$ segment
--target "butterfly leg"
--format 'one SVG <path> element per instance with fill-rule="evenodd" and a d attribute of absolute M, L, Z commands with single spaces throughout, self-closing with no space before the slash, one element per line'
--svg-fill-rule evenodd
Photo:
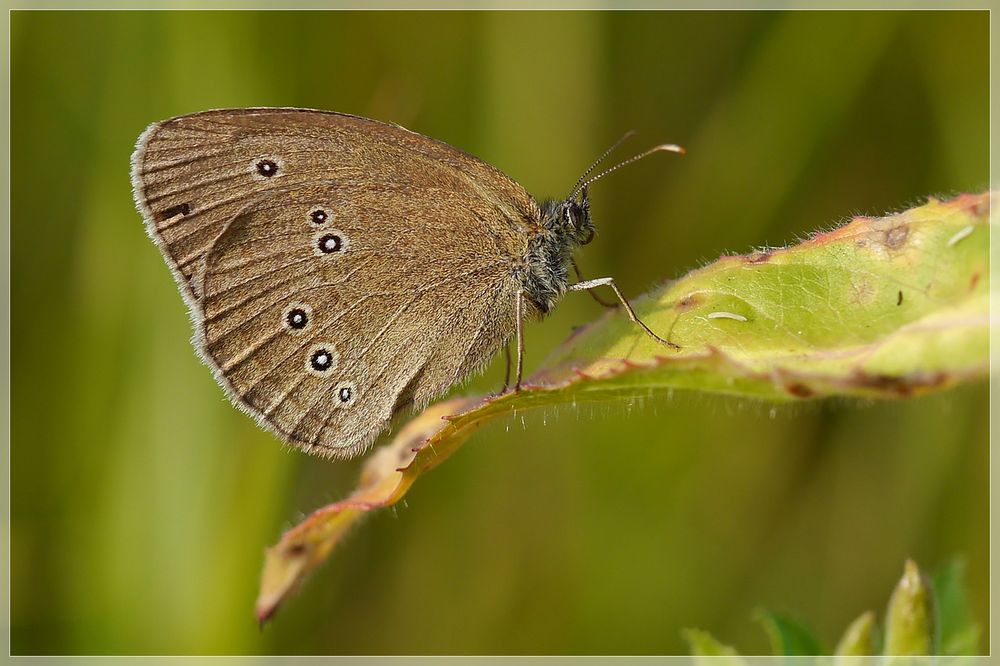
<path fill-rule="evenodd" d="M 658 342 L 674 349 L 680 349 L 680 346 L 662 338 L 655 333 L 643 322 L 638 317 L 630 304 L 624 296 L 614 281 L 614 278 L 602 278 L 581 282 L 571 285 L 567 289 L 570 291 L 578 291 L 589 290 L 601 286 L 610 286 L 625 309 L 631 321 L 639 326 L 652 338 Z"/>
<path fill-rule="evenodd" d="M 609 302 L 600 297 L 593 289 L 587 289 L 587 293 L 598 303 L 602 306 L 609 309 L 617 308 L 618 304 L 616 303 Z M 571 257 L 571 263 L 578 280 L 582 283 L 584 279 L 580 270 L 574 258 Z"/>
<path fill-rule="evenodd" d="M 524 291 L 518 290 L 516 297 L 516 335 L 517 351 L 514 392 L 520 391 L 522 378 L 523 366 L 524 344 L 523 330 L 524 308 Z"/>
<path fill-rule="evenodd" d="M 502 395 L 507 392 L 509 387 L 511 374 L 512 361 L 509 342 L 504 346 L 505 362 L 505 376 L 502 388 L 498 395 Z"/>

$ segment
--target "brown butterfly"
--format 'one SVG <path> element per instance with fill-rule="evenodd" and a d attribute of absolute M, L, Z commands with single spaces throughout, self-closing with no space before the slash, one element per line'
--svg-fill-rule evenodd
<path fill-rule="evenodd" d="M 232 401 L 281 438 L 309 452 L 344 459 L 364 452 L 402 408 L 425 404 L 482 367 L 515 335 L 517 354 L 515 391 L 521 385 L 524 319 L 545 316 L 566 291 L 610 286 L 632 319 L 661 344 L 671 345 L 641 323 L 611 278 L 570 283 L 573 250 L 594 238 L 586 186 L 618 167 L 660 150 L 683 152 L 678 146 L 661 145 L 588 179 L 597 160 L 565 200 L 537 203 L 522 187 L 495 168 L 455 148 L 395 125 L 344 114 L 303 109 L 256 108 L 206 111 L 153 124 L 140 137 L 131 161 L 134 197 L 150 234 L 171 268 L 190 309 L 199 351 Z"/>

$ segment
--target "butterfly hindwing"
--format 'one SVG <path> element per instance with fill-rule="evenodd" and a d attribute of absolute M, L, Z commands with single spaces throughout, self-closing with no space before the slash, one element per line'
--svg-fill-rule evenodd
<path fill-rule="evenodd" d="M 366 449 L 400 408 L 432 399 L 483 363 L 512 333 L 515 284 L 510 278 L 509 263 L 475 214 L 451 222 L 459 231 L 419 223 L 420 212 L 432 195 L 442 205 L 448 193 L 420 194 L 383 184 L 352 186 L 322 183 L 273 191 L 231 222 L 206 255 L 204 274 L 202 350 L 235 400 L 289 442 L 324 455 L 347 457 Z"/>

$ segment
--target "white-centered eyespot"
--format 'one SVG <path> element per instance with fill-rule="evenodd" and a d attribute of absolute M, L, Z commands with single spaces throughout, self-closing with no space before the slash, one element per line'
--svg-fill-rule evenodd
<path fill-rule="evenodd" d="M 282 160 L 275 156 L 269 156 L 265 155 L 256 158 L 251 161 L 251 172 L 254 177 L 259 180 L 268 180 L 280 174 L 284 171 L 284 165 Z"/>
<path fill-rule="evenodd" d="M 349 248 L 350 242 L 346 235 L 341 231 L 337 229 L 327 229 L 319 232 L 313 235 L 313 252 L 316 256 L 323 257 L 329 257 L 341 254 Z"/>
<path fill-rule="evenodd" d="M 331 219 L 332 215 L 329 207 L 325 206 L 314 206 L 309 211 L 307 215 L 310 224 L 314 226 L 321 226 L 326 224 Z"/>
<path fill-rule="evenodd" d="M 305 366 L 307 371 L 317 376 L 326 377 L 338 366 L 339 356 L 334 346 L 330 343 L 318 343 L 310 347 L 305 359 Z"/>
<path fill-rule="evenodd" d="M 355 402 L 357 395 L 355 383 L 349 382 L 341 382 L 336 385 L 333 396 L 334 407 L 337 408 L 349 406 Z"/>
<path fill-rule="evenodd" d="M 312 322 L 313 314 L 313 310 L 308 304 L 295 302 L 288 305 L 282 312 L 282 324 L 286 331 L 294 335 L 299 335 L 309 328 Z"/>

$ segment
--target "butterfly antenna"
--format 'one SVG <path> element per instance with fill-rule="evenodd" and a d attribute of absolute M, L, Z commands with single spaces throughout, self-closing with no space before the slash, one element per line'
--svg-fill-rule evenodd
<path fill-rule="evenodd" d="M 635 130 L 629 130 L 609 148 L 583 173 L 574 186 L 572 193 L 568 198 L 572 200 L 580 190 L 582 184 L 598 165 L 627 140 L 636 134 Z"/>
<path fill-rule="evenodd" d="M 592 183 L 624 166 L 628 165 L 658 152 L 672 152 L 685 155 L 686 151 L 683 147 L 673 144 L 661 144 L 621 162 L 585 180 L 577 185 L 570 198 L 574 197 L 576 193 L 590 185 Z"/>

